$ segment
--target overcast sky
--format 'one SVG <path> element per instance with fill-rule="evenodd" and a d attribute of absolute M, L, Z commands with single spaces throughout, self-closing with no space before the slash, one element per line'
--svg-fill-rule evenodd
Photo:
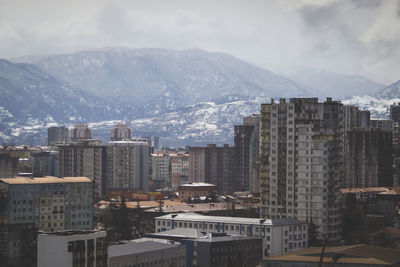
<path fill-rule="evenodd" d="M 305 66 L 347 74 L 358 74 L 385 84 L 389 84 L 400 79 L 400 0 L 326 0 L 295 0 L 291 1 L 259 0 L 200 0 L 194 1 L 156 0 L 127 1 L 105 0 L 0 0 L 0 57 L 9 58 L 21 56 L 66 53 L 96 48 L 118 46 L 135 48 L 152 47 L 158 48 L 181 49 L 196 47 L 211 51 L 225 52 L 250 62 L 274 69 L 290 66 Z"/>

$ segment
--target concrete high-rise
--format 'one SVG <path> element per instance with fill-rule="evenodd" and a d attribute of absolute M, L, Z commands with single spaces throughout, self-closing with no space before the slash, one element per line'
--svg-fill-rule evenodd
<path fill-rule="evenodd" d="M 354 128 L 353 130 L 346 133 L 346 149 L 345 160 L 346 164 L 345 182 L 344 187 L 349 188 L 375 187 L 388 186 L 393 186 L 393 172 L 392 163 L 393 159 L 392 150 L 392 132 L 374 128 Z"/>
<path fill-rule="evenodd" d="M 294 218 L 304 221 L 312 222 L 318 226 L 319 239 L 325 236 L 332 242 L 340 241 L 339 190 L 343 175 L 343 105 L 339 102 L 333 101 L 329 98 L 324 103 L 318 102 L 318 98 L 293 98 L 288 102 L 282 98 L 279 103 L 261 104 L 260 136 L 260 180 L 262 216 L 270 218 Z"/>
<path fill-rule="evenodd" d="M 34 177 L 49 176 L 54 176 L 58 177 L 59 176 L 58 171 L 59 158 L 58 157 L 58 151 L 38 151 L 32 153 L 32 174 Z"/>
<path fill-rule="evenodd" d="M 102 145 L 100 140 L 93 139 L 89 140 L 83 139 L 75 143 L 67 144 L 58 146 L 59 156 L 59 171 L 58 173 L 60 177 L 67 177 L 82 176 L 90 178 L 94 181 L 94 191 L 96 198 L 105 195 L 105 185 L 106 155 L 105 146 Z"/>
<path fill-rule="evenodd" d="M 83 139 L 92 139 L 92 132 L 90 128 L 89 128 L 87 124 L 75 124 L 71 130 L 70 131 L 70 138 L 71 142 L 76 142 Z"/>
<path fill-rule="evenodd" d="M 218 147 L 214 144 L 208 144 L 207 147 L 190 147 L 189 152 L 189 182 L 203 182 L 217 185 L 217 189 L 220 194 L 232 193 L 234 190 L 234 181 L 233 177 L 234 169 L 234 147 L 231 147 L 227 144 L 221 147 Z"/>
<path fill-rule="evenodd" d="M 6 148 L 4 147 L 0 149 L 0 178 L 4 178 L 17 176 L 18 172 L 18 168 L 19 160 L 18 151 L 15 150 L 11 148 Z"/>
<path fill-rule="evenodd" d="M 254 151 L 254 148 L 250 147 L 255 145 L 254 138 L 254 132 L 258 131 L 260 116 L 259 114 L 243 118 L 243 125 L 234 125 L 234 158 L 235 162 L 234 167 L 235 169 L 234 174 L 233 191 L 252 191 L 254 184 L 253 177 L 249 176 L 254 173 L 250 170 L 252 170 L 254 161 L 253 154 L 250 153 L 251 150 Z"/>
<path fill-rule="evenodd" d="M 48 130 L 48 146 L 55 146 L 58 144 L 64 144 L 69 142 L 69 131 L 67 127 L 62 126 L 60 127 L 49 127 Z"/>
<path fill-rule="evenodd" d="M 110 135 L 110 140 L 113 141 L 117 141 L 130 140 L 132 137 L 132 130 L 125 124 L 121 123 L 117 123 L 112 129 Z"/>
<path fill-rule="evenodd" d="M 107 180 L 107 190 L 114 189 L 144 190 L 148 191 L 149 173 L 150 147 L 149 140 L 145 138 L 133 138 L 128 141 L 112 141 L 107 144 L 107 168 L 106 172 Z"/>

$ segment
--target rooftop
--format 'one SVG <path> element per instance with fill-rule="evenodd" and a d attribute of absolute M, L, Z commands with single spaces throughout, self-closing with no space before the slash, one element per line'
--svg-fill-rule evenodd
<path fill-rule="evenodd" d="M 205 186 L 214 187 L 217 185 L 206 183 L 199 182 L 197 183 L 190 183 L 182 184 L 179 186 L 192 187 L 198 187 Z"/>
<path fill-rule="evenodd" d="M 25 177 L 5 178 L 1 178 L 0 181 L 1 182 L 8 184 L 37 184 L 58 183 L 90 183 L 94 182 L 90 179 L 86 177 L 62 177 L 62 178 L 50 176 L 45 176 L 47 177 L 37 177 L 31 178 Z"/>
<path fill-rule="evenodd" d="M 155 219 L 164 219 L 171 220 L 169 219 L 184 221 L 207 221 L 211 222 L 230 223 L 248 224 L 257 225 L 285 225 L 300 224 L 304 224 L 304 222 L 290 218 L 280 219 L 270 219 L 248 218 L 238 217 L 216 216 L 210 216 L 189 212 L 187 213 L 173 213 L 158 217 Z"/>
<path fill-rule="evenodd" d="M 357 245 L 330 247 L 326 247 L 323 262 L 328 263 L 332 263 L 335 259 L 337 263 L 356 264 L 383 265 L 391 265 L 400 263 L 400 250 L 366 245 L 364 244 L 359 244 Z M 278 256 L 264 259 L 264 261 L 274 261 L 305 262 L 319 262 L 322 247 L 313 247 L 280 256 Z"/>
<path fill-rule="evenodd" d="M 154 251 L 166 249 L 174 247 L 177 247 L 177 245 L 171 244 L 166 244 L 157 242 L 147 241 L 138 243 L 127 241 L 123 241 L 123 244 L 109 246 L 108 249 L 108 254 L 109 258 L 117 257 L 121 256 L 137 254 L 141 253 Z"/>
<path fill-rule="evenodd" d="M 43 235 L 60 236 L 64 236 L 77 235 L 90 234 L 99 232 L 103 232 L 106 233 L 105 231 L 89 230 L 77 230 L 73 229 L 75 230 L 67 230 L 63 231 L 49 232 L 41 231 L 38 233 Z"/>

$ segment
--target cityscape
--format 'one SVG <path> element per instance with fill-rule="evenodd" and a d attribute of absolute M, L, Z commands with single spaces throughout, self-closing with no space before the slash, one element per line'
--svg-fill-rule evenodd
<path fill-rule="evenodd" d="M 328 0 L 210 1 L 124 1 L 17 1 L 4 0 L 0 13 L 0 266 L 11 267 L 301 267 L 355 266 L 360 267 L 400 266 L 400 49 L 400 2 L 396 0 Z"/>

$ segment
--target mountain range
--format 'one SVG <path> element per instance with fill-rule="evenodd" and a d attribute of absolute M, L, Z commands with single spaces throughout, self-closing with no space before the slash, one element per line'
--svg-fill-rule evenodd
<path fill-rule="evenodd" d="M 322 90 L 316 95 L 316 89 L 303 80 L 297 81 L 290 79 L 223 53 L 212 53 L 197 49 L 182 50 L 110 48 L 69 54 L 37 57 L 27 57 L 9 60 L 0 59 L 0 91 L 3 96 L 0 101 L 0 143 L 44 144 L 46 136 L 46 127 L 53 125 L 81 123 L 91 123 L 95 136 L 107 141 L 109 130 L 115 122 L 125 121 L 132 127 L 136 136 L 161 135 L 164 144 L 176 145 L 216 143 L 233 143 L 233 125 L 241 122 L 243 116 L 259 112 L 260 104 L 271 98 L 288 97 L 303 97 L 326 94 Z M 365 87 L 368 93 L 383 86 L 363 78 L 360 83 L 354 83 L 354 77 L 349 76 L 347 84 L 359 84 L 353 87 Z M 393 85 L 372 96 L 378 103 L 380 98 L 398 96 L 399 86 Z M 348 103 L 353 103 L 357 98 L 347 98 Z"/>

